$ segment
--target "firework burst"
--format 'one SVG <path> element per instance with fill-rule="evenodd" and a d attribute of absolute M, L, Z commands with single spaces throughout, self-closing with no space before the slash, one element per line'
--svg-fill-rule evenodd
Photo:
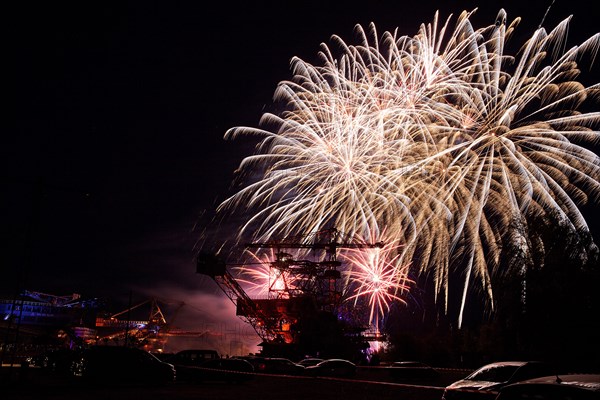
<path fill-rule="evenodd" d="M 355 307 L 361 298 L 367 299 L 370 309 L 368 323 L 372 325 L 379 331 L 379 321 L 389 310 L 391 302 L 396 301 L 404 303 L 403 292 L 408 291 L 412 281 L 408 278 L 409 266 L 399 263 L 401 247 L 391 241 L 383 241 L 387 243 L 382 247 L 377 247 L 357 249 L 347 249 L 339 256 L 349 265 L 344 273 L 346 282 L 345 286 L 348 293 L 346 301 L 354 302 Z M 379 238 L 373 238 L 372 242 L 377 242 Z"/>
<path fill-rule="evenodd" d="M 583 106 L 598 99 L 599 84 L 586 87 L 577 81 L 579 56 L 596 54 L 600 44 L 600 33 L 571 48 L 564 48 L 570 17 L 550 31 L 539 27 L 515 55 L 507 54 L 506 43 L 521 19 L 508 23 L 503 9 L 493 24 L 477 29 L 469 21 L 474 11 L 460 13 L 453 26 L 451 17 L 441 22 L 437 15 L 413 37 L 398 35 L 397 31 L 379 34 L 372 23 L 367 30 L 357 25 L 360 44 L 351 46 L 335 35 L 331 38 L 339 54 L 323 43 L 320 53 L 321 64 L 314 66 L 295 57 L 292 61 L 294 80 L 279 83 L 274 99 L 284 105 L 285 112 L 262 115 L 261 128 L 237 127 L 226 132 L 226 138 L 255 134 L 262 138 L 257 153 L 242 160 L 239 172 L 261 174 L 220 205 L 218 212 L 242 211 L 246 218 L 239 231 L 260 240 L 285 233 L 293 236 L 334 226 L 349 234 L 366 237 L 374 230 L 384 230 L 393 246 L 402 245 L 402 251 L 391 259 L 395 265 L 413 265 L 416 271 L 434 277 L 437 300 L 449 308 L 449 277 L 455 269 L 463 277 L 458 320 L 462 320 L 470 288 L 481 288 L 493 309 L 492 276 L 512 270 L 499 271 L 503 243 L 517 240 L 524 259 L 530 252 L 526 226 L 534 219 L 547 218 L 569 224 L 574 231 L 588 229 L 578 206 L 596 199 L 599 193 L 600 161 L 594 152 L 583 146 L 597 143 L 600 112 L 584 110 Z M 371 317 L 397 297 L 380 297 L 380 293 L 394 293 L 386 284 L 402 286 L 404 269 L 384 267 L 391 261 L 373 260 L 354 254 L 349 257 L 367 269 L 354 269 L 351 281 L 362 286 L 355 296 L 371 293 Z M 376 283 L 368 278 L 374 274 L 385 279 Z"/>
<path fill-rule="evenodd" d="M 246 250 L 245 252 L 251 261 L 242 265 L 234 267 L 239 276 L 238 280 L 247 286 L 249 292 L 255 296 L 266 298 L 288 298 L 290 293 L 295 289 L 294 278 L 284 270 L 272 267 L 272 262 L 277 256 L 273 251 L 256 253 Z"/>

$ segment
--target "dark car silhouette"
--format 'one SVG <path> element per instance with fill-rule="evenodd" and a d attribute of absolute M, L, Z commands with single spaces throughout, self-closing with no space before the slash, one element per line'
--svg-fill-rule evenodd
<path fill-rule="evenodd" d="M 246 360 L 231 358 L 221 358 L 207 361 L 198 368 L 196 379 L 203 381 L 223 381 L 237 383 L 245 382 L 254 378 L 254 367 Z"/>
<path fill-rule="evenodd" d="M 535 361 L 505 361 L 487 364 L 472 373 L 463 379 L 455 382 L 445 388 L 442 398 L 442 400 L 475 399 L 494 399 L 498 393 L 498 390 L 507 385 L 528 379 L 551 375 L 557 372 L 555 368 L 551 365 L 543 362 Z"/>
<path fill-rule="evenodd" d="M 244 356 L 236 357 L 236 358 L 243 359 L 249 362 L 253 365 L 255 372 L 259 373 L 272 374 L 295 375 L 304 375 L 305 367 L 286 358 L 276 357 Z"/>
<path fill-rule="evenodd" d="M 320 362 L 324 361 L 324 359 L 318 358 L 305 358 L 301 360 L 296 363 L 305 367 L 312 366 L 317 364 Z"/>
<path fill-rule="evenodd" d="M 170 358 L 169 360 L 175 367 L 178 381 L 193 382 L 216 381 L 237 382 L 241 382 L 249 380 L 253 378 L 254 366 L 245 360 L 234 358 L 220 358 L 215 358 L 197 359 L 192 362 L 178 358 Z"/>
<path fill-rule="evenodd" d="M 311 376 L 336 377 L 342 377 L 346 378 L 353 377 L 356 373 L 357 369 L 356 364 L 344 359 L 327 359 L 313 366 L 306 367 L 306 375 Z"/>
<path fill-rule="evenodd" d="M 159 359 L 145 350 L 135 348 L 111 346 L 94 346 L 83 350 L 81 354 L 73 364 L 73 375 L 77 378 L 106 384 L 117 383 L 166 383 L 175 381 L 176 375 L 174 366 Z"/>
<path fill-rule="evenodd" d="M 541 400 L 600 400 L 600 374 L 570 374 L 568 375 L 554 375 L 527 380 L 515 383 L 505 386 L 499 390 L 496 400 L 526 400 L 530 399 Z"/>
<path fill-rule="evenodd" d="M 164 359 L 165 361 L 175 365 L 179 365 L 198 366 L 209 360 L 219 359 L 221 358 L 219 354 L 216 350 L 208 349 L 186 349 L 165 357 Z"/>

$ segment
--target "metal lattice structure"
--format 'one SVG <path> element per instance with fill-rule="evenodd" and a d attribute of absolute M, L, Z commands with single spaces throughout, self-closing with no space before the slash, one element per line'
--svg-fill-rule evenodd
<path fill-rule="evenodd" d="M 334 312 L 343 300 L 343 294 L 338 286 L 341 275 L 339 268 L 341 264 L 337 259 L 337 251 L 341 248 L 367 248 L 382 247 L 383 243 L 368 243 L 345 235 L 335 229 L 330 229 L 301 237 L 287 237 L 283 239 L 264 242 L 247 243 L 246 248 L 274 250 L 275 260 L 269 263 L 270 268 L 276 269 L 278 274 L 286 283 L 284 288 L 276 289 L 269 287 L 269 299 L 251 299 L 232 275 L 228 272 L 226 263 L 215 255 L 202 254 L 197 257 L 197 272 L 211 277 L 237 308 L 237 315 L 252 326 L 262 340 L 268 343 L 276 342 L 293 343 L 296 339 L 296 325 L 307 316 L 321 311 Z M 303 249 L 312 253 L 319 261 L 293 259 L 291 252 L 297 249 Z"/>

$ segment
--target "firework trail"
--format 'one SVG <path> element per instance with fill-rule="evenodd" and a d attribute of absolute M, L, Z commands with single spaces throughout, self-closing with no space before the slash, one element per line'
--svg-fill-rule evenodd
<path fill-rule="evenodd" d="M 598 83 L 587 87 L 577 81 L 579 58 L 586 55 L 593 59 L 600 45 L 600 33 L 572 48 L 565 47 L 569 17 L 549 31 L 539 27 L 515 55 L 507 54 L 507 42 L 520 21 L 519 17 L 509 24 L 503 9 L 494 24 L 477 29 L 469 21 L 475 10 L 441 22 L 437 13 L 431 23 L 422 25 L 416 36 L 400 36 L 397 31 L 379 34 L 372 23 L 367 30 L 357 25 L 359 45 L 350 45 L 334 34 L 332 48 L 322 43 L 319 66 L 292 59 L 293 79 L 279 83 L 274 98 L 285 110 L 277 114 L 264 113 L 259 128 L 239 127 L 226 132 L 227 139 L 256 134 L 261 140 L 256 153 L 245 158 L 239 168 L 241 178 L 251 176 L 250 182 L 220 205 L 218 213 L 242 212 L 245 219 L 239 230 L 240 236 L 250 234 L 258 241 L 274 236 L 297 235 L 334 227 L 349 234 L 366 237 L 373 231 L 384 231 L 393 245 L 403 245 L 400 255 L 394 259 L 398 276 L 404 273 L 400 266 L 412 264 L 416 271 L 433 277 L 437 300 L 448 310 L 450 275 L 456 271 L 463 278 L 459 320 L 460 325 L 470 289 L 481 288 L 493 309 L 492 276 L 512 270 L 499 271 L 503 244 L 511 241 L 526 260 L 531 251 L 527 235 L 528 222 L 544 218 L 571 226 L 572 230 L 588 230 L 578 206 L 598 199 L 600 164 L 597 154 L 583 146 L 598 143 Z M 593 103 L 592 112 L 584 108 Z"/>

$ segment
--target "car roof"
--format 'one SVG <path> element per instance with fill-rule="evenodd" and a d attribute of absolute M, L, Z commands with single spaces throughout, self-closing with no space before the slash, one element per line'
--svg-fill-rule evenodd
<path fill-rule="evenodd" d="M 336 358 L 332 359 L 327 359 L 321 362 L 321 364 L 326 363 L 343 363 L 354 364 L 350 361 L 345 359 L 341 359 Z"/>
<path fill-rule="evenodd" d="M 481 371 L 494 368 L 505 367 L 521 367 L 528 364 L 541 364 L 541 362 L 533 361 L 501 361 L 489 363 L 478 368 L 470 375 L 473 375 Z"/>
<path fill-rule="evenodd" d="M 218 358 L 214 359 L 209 359 L 202 363 L 202 365 L 223 364 L 235 364 L 246 365 L 244 364 L 252 365 L 251 363 L 246 360 L 238 358 Z"/>
<path fill-rule="evenodd" d="M 541 384 L 546 385 L 567 386 L 582 387 L 600 393 L 600 374 L 568 374 L 566 375 L 555 375 L 536 378 L 526 380 L 514 383 L 508 386 L 538 385 Z"/>
<path fill-rule="evenodd" d="M 481 368 L 493 366 L 521 366 L 532 362 L 530 361 L 501 361 L 499 362 L 495 362 L 487 364 L 481 367 Z"/>

